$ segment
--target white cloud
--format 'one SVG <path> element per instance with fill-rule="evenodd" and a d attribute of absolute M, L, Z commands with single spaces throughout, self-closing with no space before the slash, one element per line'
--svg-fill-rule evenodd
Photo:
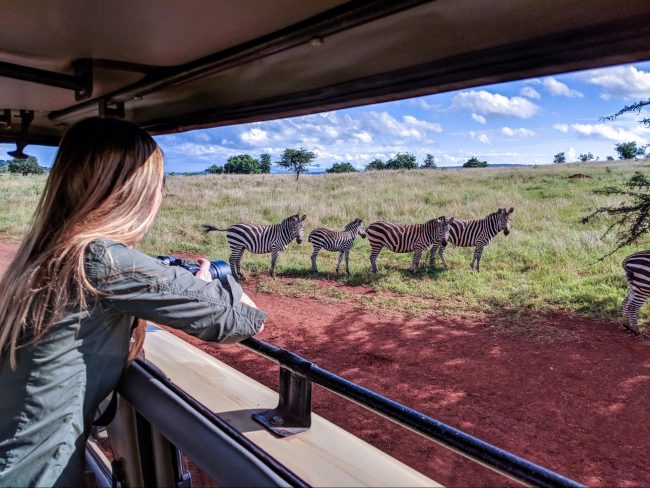
<path fill-rule="evenodd" d="M 372 143 L 373 139 L 370 133 L 366 131 L 364 131 L 357 133 L 353 134 L 354 137 L 360 141 L 364 143 Z"/>
<path fill-rule="evenodd" d="M 467 91 L 457 94 L 452 101 L 452 107 L 458 107 L 465 108 L 481 114 L 489 115 L 489 114 L 513 116 L 526 119 L 531 117 L 537 113 L 539 107 L 525 98 L 515 96 L 510 98 L 499 94 L 495 94 L 484 90 L 478 91 Z"/>
<path fill-rule="evenodd" d="M 569 128 L 568 124 L 559 123 L 553 125 L 553 128 L 563 133 L 568 133 L 569 129 Z"/>
<path fill-rule="evenodd" d="M 553 77 L 547 77 L 542 80 L 542 84 L 549 93 L 554 96 L 562 96 L 570 98 L 582 98 L 584 95 L 580 92 L 576 90 L 569 88 L 566 84 L 559 81 Z"/>
<path fill-rule="evenodd" d="M 403 116 L 403 120 L 406 125 L 419 128 L 427 131 L 439 133 L 442 132 L 442 128 L 440 124 L 427 122 L 427 121 L 420 120 L 410 115 Z"/>
<path fill-rule="evenodd" d="M 250 130 L 243 132 L 240 136 L 241 140 L 246 143 L 251 144 L 258 144 L 267 141 L 267 137 L 268 133 L 264 130 L 257 128 L 251 128 Z"/>
<path fill-rule="evenodd" d="M 609 140 L 616 142 L 622 142 L 635 141 L 643 144 L 648 141 L 646 139 L 634 131 L 621 128 L 617 128 L 610 125 L 602 124 L 583 124 L 577 123 L 570 125 L 572 129 L 581 135 L 594 137 Z"/>
<path fill-rule="evenodd" d="M 541 95 L 534 88 L 530 86 L 524 86 L 520 91 L 520 95 L 532 99 L 540 99 Z"/>
<path fill-rule="evenodd" d="M 483 132 L 480 132 L 470 131 L 469 134 L 471 138 L 476 139 L 480 142 L 487 145 L 491 145 L 491 142 L 487 134 Z"/>
<path fill-rule="evenodd" d="M 589 71 L 578 75 L 581 80 L 582 79 L 591 84 L 600 87 L 605 90 L 601 94 L 601 98 L 608 100 L 614 96 L 629 99 L 640 99 L 650 97 L 650 72 L 640 70 L 633 66 L 620 66 Z"/>
<path fill-rule="evenodd" d="M 486 119 L 484 116 L 474 113 L 472 113 L 471 116 L 472 119 L 477 122 L 481 124 L 486 124 Z"/>
<path fill-rule="evenodd" d="M 508 137 L 529 137 L 535 135 L 534 131 L 524 128 L 516 128 L 514 129 L 506 126 L 501 128 L 500 133 Z"/>
<path fill-rule="evenodd" d="M 569 147 L 565 152 L 566 157 L 569 162 L 574 161 L 578 160 L 577 159 L 578 154 L 575 148 L 571 147 Z"/>

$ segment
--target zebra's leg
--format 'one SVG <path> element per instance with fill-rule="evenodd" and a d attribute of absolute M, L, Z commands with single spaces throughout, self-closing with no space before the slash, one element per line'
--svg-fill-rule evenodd
<path fill-rule="evenodd" d="M 349 264 L 349 255 L 350 251 L 348 248 L 345 252 L 345 260 L 346 272 L 348 276 L 350 275 Z"/>
<path fill-rule="evenodd" d="M 632 295 L 628 301 L 627 309 L 628 311 L 628 323 L 624 326 L 636 335 L 641 335 L 638 327 L 638 313 L 641 307 L 645 302 L 645 298 L 639 298 L 634 295 Z"/>
<path fill-rule="evenodd" d="M 316 273 L 318 272 L 317 267 L 317 257 L 321 248 L 321 247 L 314 245 L 313 252 L 311 256 L 312 268 L 312 272 Z"/>
<path fill-rule="evenodd" d="M 416 249 L 413 255 L 411 272 L 415 275 L 418 271 L 419 266 L 419 262 L 421 258 L 423 250 L 419 249 Z"/>
<path fill-rule="evenodd" d="M 337 264 L 336 269 L 336 271 L 337 277 L 340 273 L 340 267 L 342 259 L 344 255 L 344 253 L 343 251 L 339 251 Z"/>
<path fill-rule="evenodd" d="M 377 273 L 378 271 L 377 262 L 377 258 L 380 252 L 383 247 L 383 245 L 378 245 L 378 247 L 374 246 L 373 247 L 371 243 L 371 253 L 370 258 L 371 268 L 373 273 Z"/>
<path fill-rule="evenodd" d="M 448 266 L 445 259 L 444 255 L 446 250 L 446 246 L 441 246 L 438 250 L 439 255 L 444 268 L 448 270 Z"/>
<path fill-rule="evenodd" d="M 270 275 L 274 278 L 276 277 L 275 272 L 275 268 L 278 255 L 278 251 L 273 251 L 272 253 L 271 264 Z"/>
<path fill-rule="evenodd" d="M 470 265 L 470 268 L 474 269 L 474 263 L 477 264 L 475 268 L 477 272 L 480 272 L 480 263 L 483 247 L 481 246 L 482 247 L 477 246 L 475 250 L 472 262 Z"/>
<path fill-rule="evenodd" d="M 231 272 L 236 279 L 241 279 L 239 271 L 239 264 L 244 250 L 237 248 L 232 250 L 229 260 L 230 268 L 231 268 Z"/>
<path fill-rule="evenodd" d="M 430 248 L 429 253 L 429 266 L 432 270 L 435 266 L 435 256 L 439 249 L 439 247 L 435 245 Z"/>

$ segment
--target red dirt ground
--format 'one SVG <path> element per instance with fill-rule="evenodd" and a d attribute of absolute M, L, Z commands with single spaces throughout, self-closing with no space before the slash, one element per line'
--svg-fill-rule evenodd
<path fill-rule="evenodd" d="M 288 349 L 348 379 L 507 450 L 591 486 L 650 486 L 650 465 L 646 460 L 650 447 L 650 341 L 636 341 L 615 324 L 558 314 L 542 318 L 548 330 L 565 339 L 543 343 L 532 341 L 529 335 L 492 327 L 499 317 L 466 319 L 446 317 L 424 320 L 410 320 L 382 317 L 347 304 L 326 304 L 310 299 L 300 299 L 259 294 L 246 285 L 247 292 L 270 317 L 259 338 Z M 436 480 L 450 486 L 500 486 L 508 481 L 323 389 L 314 388 L 314 411 Z M 179 333 L 197 346 L 276 390 L 278 366 L 240 347 L 204 343 Z M 14 249 L 0 243 L 0 263 L 6 263 Z"/>

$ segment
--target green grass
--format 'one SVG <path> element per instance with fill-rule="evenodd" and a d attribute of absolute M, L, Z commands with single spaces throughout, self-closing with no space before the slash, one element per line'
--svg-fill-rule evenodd
<path fill-rule="evenodd" d="M 200 234 L 201 224 L 208 223 L 223 227 L 236 222 L 276 223 L 291 213 L 307 213 L 306 232 L 318 226 L 340 228 L 358 216 L 366 225 L 379 218 L 412 224 L 442 215 L 467 219 L 480 218 L 500 207 L 515 206 L 513 232 L 508 236 L 498 235 L 484 251 L 480 274 L 470 270 L 471 250 L 449 247 L 447 254 L 450 270 L 428 270 L 416 277 L 407 272 L 412 256 L 395 254 L 383 250 L 379 257 L 380 275 L 369 273 L 369 244 L 358 238 L 351 253 L 351 277 L 335 278 L 336 254 L 321 252 L 318 265 L 323 274 L 317 278 L 310 273 L 311 245 L 292 243 L 278 260 L 278 274 L 297 278 L 294 287 L 307 296 L 323 277 L 350 285 L 362 285 L 401 296 L 400 307 L 411 300 L 415 310 L 427 303 L 433 313 L 472 311 L 519 315 L 560 309 L 595 318 L 617 318 L 626 283 L 620 265 L 624 256 L 638 249 L 623 249 L 603 260 L 599 259 L 614 247 L 613 237 L 601 238 L 608 224 L 604 219 L 583 226 L 579 219 L 601 205 L 618 201 L 592 194 L 594 189 L 623 182 L 636 170 L 648 171 L 647 161 L 592 164 L 543 166 L 533 168 L 376 172 L 360 174 L 332 174 L 302 177 L 297 183 L 291 175 L 223 176 L 172 176 L 167 179 L 166 197 L 157 221 L 141 246 L 146 253 L 192 252 L 226 260 L 229 253 L 224 233 Z M 45 178 L 41 177 L 1 176 L 0 191 L 6 208 L 0 216 L 0 235 L 11 240 L 21 239 Z M 270 256 L 245 254 L 242 262 L 245 273 L 266 273 L 270 264 Z M 269 287 L 278 294 L 290 282 L 283 280 Z M 576 171 L 590 175 L 592 179 L 566 179 Z"/>

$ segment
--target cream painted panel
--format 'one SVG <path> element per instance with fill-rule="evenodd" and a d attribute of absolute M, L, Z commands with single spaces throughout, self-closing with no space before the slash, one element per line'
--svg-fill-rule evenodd
<path fill-rule="evenodd" d="M 162 329 L 155 329 L 148 332 L 145 344 L 145 356 L 166 374 L 172 381 L 229 423 L 244 433 L 248 438 L 313 486 L 441 486 L 435 482 L 319 416 L 312 413 L 312 425 L 309 431 L 287 438 L 278 438 L 265 430 L 250 417 L 256 411 L 274 408 L 277 403 L 277 393 L 228 366 Z"/>

